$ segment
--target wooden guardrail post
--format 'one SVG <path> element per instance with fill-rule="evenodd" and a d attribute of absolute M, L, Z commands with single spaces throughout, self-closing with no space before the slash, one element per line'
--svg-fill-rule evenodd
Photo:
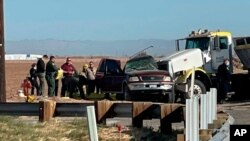
<path fill-rule="evenodd" d="M 55 110 L 56 106 L 56 101 L 49 100 L 45 100 L 43 101 L 39 101 L 39 120 L 40 122 L 49 121 L 54 115 Z"/>
<path fill-rule="evenodd" d="M 152 102 L 133 102 L 132 111 L 133 111 L 132 114 L 132 124 L 134 127 L 138 127 L 139 128 L 143 127 L 143 113 L 147 110 L 152 106 Z"/>
<path fill-rule="evenodd" d="M 180 109 L 184 106 L 180 104 L 161 104 L 160 107 L 160 112 L 161 110 L 160 117 L 161 115 L 160 120 L 161 125 L 160 128 L 162 133 L 169 134 L 172 132 L 172 122 L 182 121 L 183 119 L 182 109 Z"/>
<path fill-rule="evenodd" d="M 95 102 L 95 106 L 97 111 L 96 112 L 97 123 L 101 123 L 107 121 L 104 119 L 106 119 L 108 115 L 109 117 L 111 110 L 112 112 L 114 102 L 112 101 L 102 100 L 104 101 L 97 101 Z"/>

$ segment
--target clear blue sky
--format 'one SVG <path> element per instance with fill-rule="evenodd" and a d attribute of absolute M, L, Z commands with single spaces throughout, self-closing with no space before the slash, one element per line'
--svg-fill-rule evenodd
<path fill-rule="evenodd" d="M 250 1 L 244 0 L 235 1 L 231 0 L 208 0 L 204 1 L 198 0 L 116 0 L 4 0 L 5 24 L 5 36 L 6 40 L 41 39 L 80 40 L 118 40 L 155 39 L 174 39 L 184 37 L 192 30 L 196 30 L 200 28 L 205 28 L 214 30 L 219 29 L 227 30 L 232 32 L 234 36 L 250 35 L 250 24 L 249 11 Z"/>

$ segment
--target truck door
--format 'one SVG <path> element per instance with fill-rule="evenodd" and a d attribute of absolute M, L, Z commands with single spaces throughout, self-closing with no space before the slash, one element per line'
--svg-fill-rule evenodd
<path fill-rule="evenodd" d="M 99 90 L 100 88 L 102 92 L 121 92 L 122 90 L 122 84 L 125 78 L 125 75 L 121 69 L 121 64 L 119 60 L 109 59 L 102 59 L 99 64 L 96 74 L 96 81 L 97 87 Z"/>
<path fill-rule="evenodd" d="M 122 90 L 122 83 L 125 78 L 125 76 L 121 68 L 120 61 L 116 60 L 107 60 L 106 65 L 106 75 L 107 79 L 111 82 L 111 84 L 108 91 L 115 92 L 121 92 Z"/>
<path fill-rule="evenodd" d="M 231 60 L 232 52 L 231 54 L 232 50 L 232 41 L 231 37 L 222 36 L 220 37 L 215 37 L 214 39 L 214 43 L 211 51 L 212 59 L 212 68 L 213 70 L 217 70 L 219 65 L 223 63 L 223 60 L 227 58 L 227 59 Z M 218 45 L 217 46 L 215 42 L 217 42 Z M 215 39 L 216 38 L 218 39 Z M 216 41 L 217 40 L 219 41 Z"/>

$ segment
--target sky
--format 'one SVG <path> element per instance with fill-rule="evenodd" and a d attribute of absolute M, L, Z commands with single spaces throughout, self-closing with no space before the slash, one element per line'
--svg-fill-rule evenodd
<path fill-rule="evenodd" d="M 250 24 L 249 11 L 250 1 L 244 0 L 208 0 L 204 1 L 198 0 L 4 0 L 5 36 L 5 40 L 12 40 L 16 41 L 20 40 L 33 39 L 37 40 L 46 39 L 71 40 L 127 40 L 150 39 L 160 39 L 171 40 L 184 37 L 193 30 L 204 29 L 215 30 L 219 29 L 232 32 L 233 36 L 245 36 L 250 35 Z"/>

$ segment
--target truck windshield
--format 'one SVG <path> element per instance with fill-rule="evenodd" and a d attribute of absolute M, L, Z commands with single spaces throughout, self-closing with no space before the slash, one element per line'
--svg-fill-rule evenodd
<path fill-rule="evenodd" d="M 156 61 L 152 58 L 154 57 L 141 57 L 143 58 L 139 58 L 133 59 L 127 62 L 125 66 L 125 72 L 129 72 L 141 70 L 157 70 L 157 66 Z"/>
<path fill-rule="evenodd" d="M 186 49 L 200 48 L 202 51 L 207 50 L 208 50 L 209 42 L 210 42 L 210 38 L 208 37 L 203 37 L 199 38 L 188 38 L 186 41 Z"/>

